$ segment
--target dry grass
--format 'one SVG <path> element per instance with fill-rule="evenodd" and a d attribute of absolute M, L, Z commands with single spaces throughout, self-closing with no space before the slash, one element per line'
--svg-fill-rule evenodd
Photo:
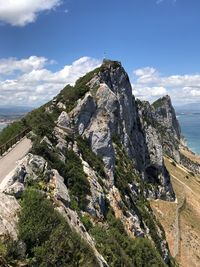
<path fill-rule="evenodd" d="M 171 176 L 172 185 L 176 194 L 177 199 L 177 203 L 172 203 L 159 200 L 155 201 L 151 201 L 151 206 L 156 216 L 164 227 L 166 234 L 167 240 L 169 244 L 170 250 L 173 256 L 175 252 L 176 236 L 176 211 L 178 204 L 186 197 L 186 204 L 184 208 L 180 214 L 180 234 L 181 236 L 179 246 L 180 244 L 180 248 L 178 256 L 176 258 L 177 262 L 183 267 L 200 267 L 200 201 L 200 188 L 199 177 L 192 175 L 189 170 L 180 165 L 174 164 L 170 158 L 165 158 L 165 164 Z"/>
<path fill-rule="evenodd" d="M 195 162 L 196 162 L 200 164 L 200 157 L 188 149 L 184 147 L 183 146 L 180 150 L 181 153 L 188 158 Z"/>

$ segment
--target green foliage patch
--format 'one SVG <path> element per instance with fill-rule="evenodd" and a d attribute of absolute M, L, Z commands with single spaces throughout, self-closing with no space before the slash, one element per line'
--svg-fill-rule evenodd
<path fill-rule="evenodd" d="M 29 188 L 24 192 L 22 201 L 21 203 L 22 209 L 20 213 L 18 226 L 19 230 L 19 238 L 26 243 L 29 262 L 31 267 L 52 267 L 56 266 L 65 267 L 75 267 L 73 266 L 82 267 L 96 267 L 98 264 L 90 247 L 71 229 L 66 221 L 62 218 L 58 212 L 54 210 L 53 206 L 50 200 L 47 200 L 44 194 L 38 191 Z"/>
<path fill-rule="evenodd" d="M 47 136 L 51 141 L 54 141 L 52 136 L 52 132 L 55 125 L 55 120 L 57 119 L 58 115 L 58 109 L 54 108 L 51 113 L 45 112 L 45 106 L 43 106 L 39 108 L 32 111 L 25 116 L 25 117 L 18 121 L 14 122 L 6 127 L 7 128 L 4 128 L 0 134 L 0 145 L 4 144 L 27 128 L 32 129 L 33 132 L 39 137 Z"/>
<path fill-rule="evenodd" d="M 109 209 L 106 219 L 107 225 L 97 225 L 90 230 L 90 234 L 95 238 L 97 248 L 107 261 L 110 267 L 143 267 L 141 266 L 147 267 L 164 267 L 166 266 L 161 257 L 157 252 L 150 242 L 150 241 L 145 238 L 137 238 L 134 240 L 129 237 L 126 233 L 123 226 L 122 222 L 120 220 L 116 219 L 111 209 Z"/>
<path fill-rule="evenodd" d="M 80 208 L 80 209 L 85 210 L 86 207 L 88 202 L 86 198 L 87 195 L 90 195 L 90 188 L 89 183 L 83 169 L 82 163 L 80 159 L 72 150 L 68 150 L 65 156 L 66 158 L 65 162 L 61 161 L 56 150 L 51 150 L 47 147 L 45 143 L 43 143 L 37 142 L 33 147 L 32 152 L 37 155 L 39 155 L 45 158 L 49 164 L 50 168 L 55 169 L 57 169 L 60 174 L 64 179 L 64 181 L 70 192 L 70 194 L 73 198 L 76 203 L 77 201 L 77 206 L 74 202 L 74 207 L 76 206 Z"/>
<path fill-rule="evenodd" d="M 152 103 L 152 106 L 156 109 L 162 106 L 163 104 L 163 98 L 159 98 L 159 99 Z"/>
<path fill-rule="evenodd" d="M 11 139 L 20 133 L 24 130 L 26 129 L 26 127 L 23 122 L 24 121 L 18 121 L 14 122 L 3 129 L 0 134 L 0 145 L 2 145 L 6 143 Z"/>
<path fill-rule="evenodd" d="M 78 136 L 76 140 L 81 153 L 84 160 L 87 161 L 90 166 L 96 171 L 97 171 L 102 178 L 106 177 L 106 175 L 104 171 L 104 167 L 102 159 L 93 152 L 90 145 L 88 140 L 86 139 L 84 139 L 80 136 Z"/>
<path fill-rule="evenodd" d="M 87 84 L 94 76 L 96 74 L 100 71 L 100 68 L 97 68 L 92 71 L 88 73 L 84 76 L 78 79 L 75 84 L 74 86 L 68 85 L 61 91 L 57 97 L 57 101 L 59 102 L 60 101 L 64 103 L 65 103 L 67 112 L 71 111 L 75 106 L 78 99 L 81 99 L 89 90 L 90 89 L 88 85 Z"/>
<path fill-rule="evenodd" d="M 113 140 L 116 154 L 115 177 L 115 182 L 118 189 L 120 190 L 124 205 L 122 206 L 122 210 L 125 211 L 128 209 L 131 209 L 130 204 L 138 213 L 138 214 L 142 219 L 150 230 L 150 234 L 153 240 L 160 255 L 162 255 L 161 247 L 161 243 L 162 239 L 158 235 L 158 230 L 156 224 L 158 224 L 154 215 L 150 208 L 148 201 L 144 198 L 144 191 L 148 186 L 148 184 L 143 182 L 135 173 L 134 169 L 133 164 L 129 158 L 124 148 L 120 143 L 117 137 L 114 137 Z M 136 181 L 138 184 L 140 189 L 138 193 L 137 199 L 133 201 L 130 190 L 129 183 L 133 185 Z M 162 238 L 166 239 L 164 235 L 164 231 L 160 224 L 159 226 L 163 234 Z M 131 203 L 128 203 L 124 195 L 128 195 Z"/>
<path fill-rule="evenodd" d="M 142 182 L 139 177 L 136 173 L 134 168 L 133 163 L 129 158 L 125 149 L 116 136 L 114 138 L 113 136 L 113 140 L 115 151 L 115 183 L 116 187 L 120 190 L 122 198 L 126 204 L 125 195 L 130 195 L 130 189 L 129 184 L 132 184 L 138 182 L 138 183 L 142 183 Z"/>

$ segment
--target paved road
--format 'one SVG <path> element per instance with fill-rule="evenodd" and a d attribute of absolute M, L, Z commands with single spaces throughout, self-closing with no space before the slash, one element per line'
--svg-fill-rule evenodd
<path fill-rule="evenodd" d="M 24 157 L 28 152 L 32 146 L 32 144 L 30 140 L 25 137 L 9 152 L 3 157 L 0 160 L 0 184 L 1 184 L 3 180 L 12 170 L 16 168 L 17 164 L 17 161 Z"/>

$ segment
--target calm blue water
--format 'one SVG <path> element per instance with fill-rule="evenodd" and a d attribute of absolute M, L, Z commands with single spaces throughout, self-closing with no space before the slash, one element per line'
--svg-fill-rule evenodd
<path fill-rule="evenodd" d="M 181 126 L 182 134 L 186 137 L 189 148 L 194 152 L 200 155 L 200 114 L 188 114 L 184 115 L 180 115 L 177 117 Z"/>

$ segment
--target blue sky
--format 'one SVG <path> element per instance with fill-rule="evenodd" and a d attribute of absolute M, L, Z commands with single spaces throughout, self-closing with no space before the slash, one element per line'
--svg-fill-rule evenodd
<path fill-rule="evenodd" d="M 60 90 L 67 83 L 72 83 L 81 75 L 100 64 L 105 51 L 108 58 L 120 60 L 127 71 L 133 86 L 133 91 L 136 96 L 142 99 L 147 99 L 151 101 L 167 93 L 171 95 L 175 104 L 180 104 L 186 102 L 200 102 L 200 62 L 199 58 L 200 36 L 199 26 L 200 22 L 200 2 L 196 0 L 114 0 L 105 1 L 85 0 L 14 0 L 8 1 L 0 0 L 0 91 L 0 104 L 24 104 L 36 106 L 48 100 Z"/>

